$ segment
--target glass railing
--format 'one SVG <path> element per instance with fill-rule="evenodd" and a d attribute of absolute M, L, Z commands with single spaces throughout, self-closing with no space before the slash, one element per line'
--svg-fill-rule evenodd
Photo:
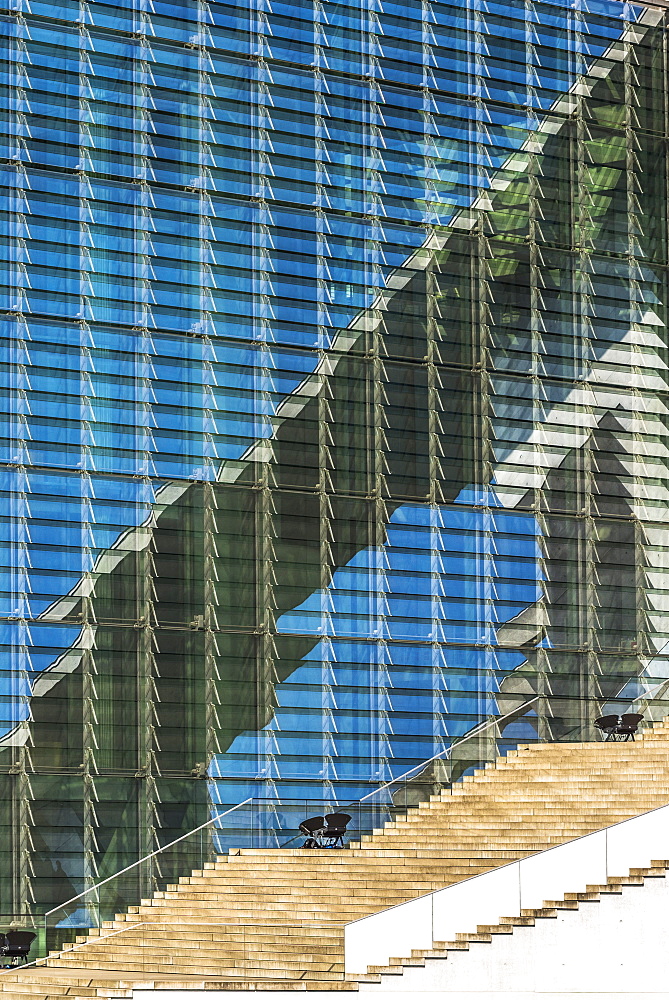
<path fill-rule="evenodd" d="M 505 746 L 512 749 L 520 741 L 506 735 L 505 731 L 516 719 L 525 721 L 540 697 L 536 696 L 518 704 L 505 714 L 485 721 L 444 750 L 353 802 L 337 795 L 335 787 L 329 799 L 307 795 L 280 799 L 250 798 L 231 808 L 220 807 L 207 822 L 50 910 L 44 918 L 39 950 L 58 950 L 78 934 L 86 934 L 92 927 L 104 932 L 105 924 L 160 892 L 232 850 L 254 848 L 301 848 L 304 840 L 297 828 L 305 818 L 343 811 L 351 816 L 347 831 L 347 841 L 352 844 L 434 796 L 451 794 L 463 777 L 499 757 Z M 590 726 L 584 723 L 564 735 L 563 739 L 574 741 L 591 739 Z"/>
<path fill-rule="evenodd" d="M 521 715 L 538 702 L 537 695 L 505 714 L 482 723 L 445 750 L 371 792 L 352 805 L 355 827 L 362 836 L 407 813 L 409 809 L 438 795 L 450 794 L 462 778 L 498 758 L 500 754 L 501 723 Z"/>
<path fill-rule="evenodd" d="M 301 847 L 304 838 L 298 833 L 299 824 L 307 817 L 341 811 L 351 815 L 347 838 L 353 842 L 433 795 L 449 790 L 467 772 L 499 755 L 500 724 L 527 711 L 537 700 L 536 696 L 503 716 L 483 723 L 447 749 L 352 803 L 309 796 L 273 800 L 250 798 L 232 808 L 218 812 L 207 822 L 50 910 L 44 917 L 44 942 L 48 950 L 58 950 L 79 932 L 83 934 L 92 928 L 103 929 L 105 923 L 171 885 L 232 850 L 243 848 Z"/>
<path fill-rule="evenodd" d="M 155 892 L 166 890 L 168 885 L 178 883 L 180 877 L 188 875 L 226 852 L 226 846 L 239 830 L 243 837 L 256 823 L 257 805 L 253 799 L 248 799 L 236 806 L 215 815 L 207 822 L 137 861 L 111 876 L 98 882 L 65 902 L 49 910 L 44 917 L 44 938 L 47 951 L 60 950 L 66 942 L 71 942 L 78 931 L 82 934 L 93 928 L 102 929 L 105 923 L 113 920 L 115 916 L 137 906 L 142 900 L 151 898 Z"/>
<path fill-rule="evenodd" d="M 208 821 L 111 876 L 98 882 L 46 913 L 43 919 L 43 940 L 46 951 L 58 951 L 67 943 L 95 928 L 101 930 L 118 915 L 136 909 L 141 902 L 160 892 L 232 851 L 244 848 L 276 848 L 293 839 L 302 820 L 311 815 L 334 811 L 337 804 L 331 799 L 303 796 L 279 801 L 251 798 L 231 808 L 219 811 Z M 301 841 L 290 846 L 301 846 Z"/>
<path fill-rule="evenodd" d="M 447 748 L 372 791 L 358 800 L 337 803 L 336 810 L 352 816 L 347 828 L 347 840 L 353 841 L 382 827 L 386 823 L 403 815 L 411 808 L 437 795 L 449 794 L 462 778 L 498 758 L 501 751 L 501 724 L 523 716 L 540 699 L 536 696 L 521 703 L 505 714 L 483 722 Z M 282 843 L 282 847 L 299 847 L 302 838 L 299 834 Z M 335 812 L 335 805 L 330 801 L 327 811 Z M 518 741 L 510 740 L 510 744 L 515 747 Z M 570 738 L 577 739 L 581 737 L 570 734 Z M 580 726 L 573 733 L 581 733 Z"/>

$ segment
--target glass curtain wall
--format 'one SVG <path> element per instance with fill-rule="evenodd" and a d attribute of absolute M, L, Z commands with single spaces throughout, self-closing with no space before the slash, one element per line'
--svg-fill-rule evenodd
<path fill-rule="evenodd" d="M 0 913 L 42 912 L 251 794 L 278 803 L 291 797 L 350 801 L 444 749 L 486 719 L 505 715 L 492 750 L 534 740 L 591 739 L 596 716 L 637 706 L 650 717 L 664 714 L 669 662 L 667 500 L 667 79 L 664 11 L 616 0 L 506 1 L 214 2 L 18 0 L 3 13 L 2 364 L 2 706 L 0 733 Z"/>

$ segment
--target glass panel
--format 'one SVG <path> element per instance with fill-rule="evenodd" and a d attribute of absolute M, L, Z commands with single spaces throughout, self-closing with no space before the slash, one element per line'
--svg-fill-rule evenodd
<path fill-rule="evenodd" d="M 29 0 L 7 13 L 3 102 L 0 467 L 2 699 L 0 913 L 42 927 L 45 912 L 250 797 L 258 817 L 230 834 L 275 846 L 294 837 L 303 811 L 351 803 L 352 829 L 364 836 L 368 820 L 352 806 L 377 793 L 370 823 L 418 801 L 523 741 L 594 739 L 597 716 L 639 706 L 650 720 L 667 711 L 667 237 L 666 12 L 616 0 L 583 0 L 579 5 L 379 0 L 371 18 L 363 5 L 272 3 L 256 18 L 246 4 L 187 2 L 136 9 L 104 3 Z M 409 771 L 395 791 L 376 791 Z"/>

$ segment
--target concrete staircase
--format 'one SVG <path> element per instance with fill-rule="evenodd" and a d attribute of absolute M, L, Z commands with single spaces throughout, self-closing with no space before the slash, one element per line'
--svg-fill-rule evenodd
<path fill-rule="evenodd" d="M 343 928 L 346 923 L 610 825 L 669 802 L 669 719 L 646 731 L 635 743 L 537 744 L 522 747 L 464 779 L 453 788 L 410 810 L 408 814 L 341 851 L 305 851 L 298 849 L 243 849 L 234 851 L 145 901 L 35 967 L 0 974 L 0 993 L 12 998 L 126 996 L 141 983 L 173 989 L 357 990 L 358 981 L 345 981 L 343 969 Z"/>
<path fill-rule="evenodd" d="M 380 984 L 382 996 L 390 991 L 414 994 L 420 992 L 459 992 L 468 987 L 477 995 L 503 995 L 498 983 L 500 978 L 507 987 L 518 982 L 510 966 L 508 948 L 497 952 L 497 983 L 482 982 L 472 983 L 472 973 L 480 974 L 483 955 L 479 946 L 495 944 L 500 935 L 508 936 L 548 921 L 557 922 L 565 911 L 574 912 L 586 906 L 646 885 L 649 880 L 666 879 L 669 868 L 669 860 L 656 860 L 647 868 L 632 868 L 628 875 L 608 878 L 606 884 L 587 885 L 585 891 L 566 893 L 560 900 L 547 900 L 542 908 L 523 909 L 518 917 L 501 917 L 498 924 L 479 925 L 475 931 L 458 933 L 451 942 L 435 941 L 430 949 L 414 949 L 407 958 L 391 958 L 387 966 L 369 966 L 367 975 L 356 977 L 363 991 L 377 992 L 370 984 Z M 475 969 L 455 968 L 452 982 L 444 973 L 443 961 L 473 950 L 478 954 Z M 629 955 L 637 973 L 636 989 L 645 993 L 643 971 L 648 949 L 644 947 L 643 925 L 640 921 L 642 945 Z M 601 992 L 622 992 L 619 982 L 607 990 L 603 985 L 606 963 L 600 947 L 596 954 Z M 546 992 L 555 990 L 555 994 L 563 996 L 572 991 L 556 989 L 546 969 Z M 428 976 L 419 978 L 412 972 L 417 969 L 428 969 Z M 581 982 L 572 992 L 590 995 Z M 585 935 L 593 929 L 581 923 L 581 933 Z M 630 941 L 626 940 L 620 954 L 630 950 Z M 527 962 L 532 952 L 528 949 L 521 957 Z M 662 916 L 666 913 L 666 893 Z M 664 919 L 656 920 L 664 929 Z M 597 944 L 590 933 L 590 944 Z M 576 961 L 576 956 L 571 955 L 569 961 Z M 619 973 L 615 968 L 613 979 Z"/>

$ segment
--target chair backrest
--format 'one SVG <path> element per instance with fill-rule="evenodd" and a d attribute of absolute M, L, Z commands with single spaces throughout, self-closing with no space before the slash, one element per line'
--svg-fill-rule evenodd
<path fill-rule="evenodd" d="M 10 950 L 27 954 L 33 941 L 36 937 L 35 932 L 16 930 L 9 930 L 6 935 L 6 939 Z"/>
<path fill-rule="evenodd" d="M 619 724 L 619 715 L 606 715 L 608 716 L 601 717 L 595 720 L 594 725 L 601 730 L 605 730 L 616 728 Z"/>
<path fill-rule="evenodd" d="M 326 835 L 336 831 L 342 833 L 346 831 L 347 825 L 351 818 L 350 815 L 343 813 L 336 813 L 332 814 L 328 814 L 324 817 L 327 823 L 327 827 L 325 831 Z"/>
<path fill-rule="evenodd" d="M 640 722 L 644 716 L 640 714 L 631 713 L 622 715 L 621 720 L 621 727 L 627 730 L 636 730 Z"/>
<path fill-rule="evenodd" d="M 323 830 L 326 824 L 323 816 L 318 816 L 303 820 L 298 829 L 306 835 L 311 835 L 318 831 Z"/>

